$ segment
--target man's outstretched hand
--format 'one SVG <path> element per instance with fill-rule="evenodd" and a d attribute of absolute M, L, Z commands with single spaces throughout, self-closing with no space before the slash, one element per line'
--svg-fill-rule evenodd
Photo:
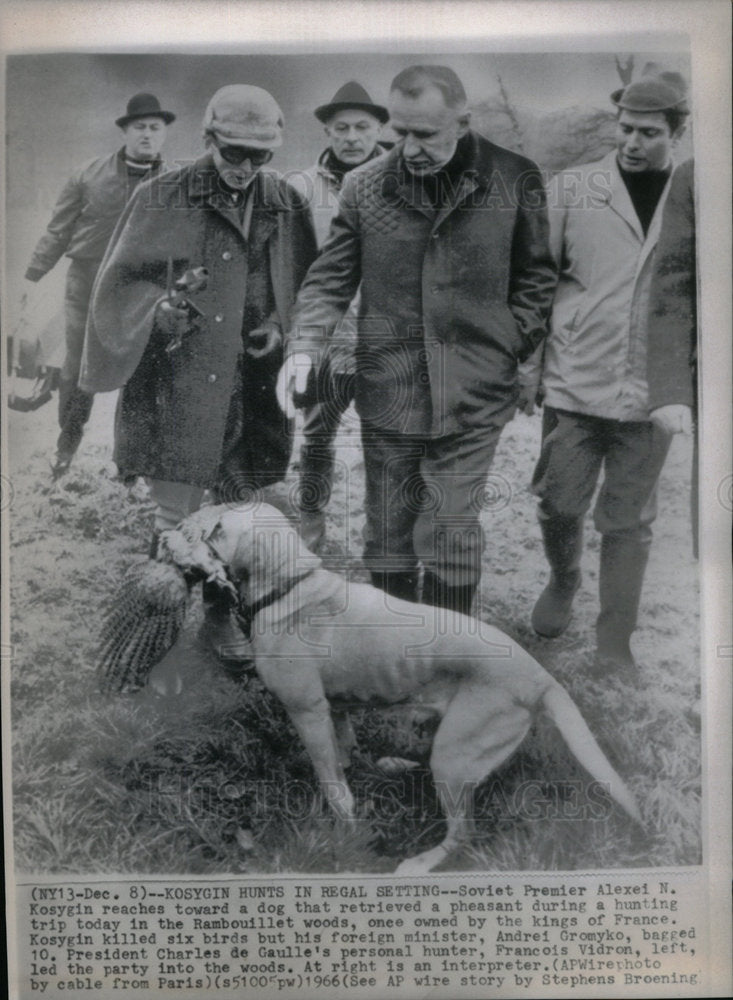
<path fill-rule="evenodd" d="M 288 357 L 281 368 L 278 377 L 276 388 L 276 392 L 279 405 L 289 420 L 295 417 L 296 406 L 293 398 L 295 394 L 305 394 L 308 383 L 308 378 L 313 366 L 313 360 L 308 354 L 297 353 Z"/>

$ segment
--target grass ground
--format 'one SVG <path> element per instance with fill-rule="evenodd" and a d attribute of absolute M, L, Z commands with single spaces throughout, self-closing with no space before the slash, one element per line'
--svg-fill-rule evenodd
<path fill-rule="evenodd" d="M 178 696 L 158 697 L 150 690 L 110 699 L 99 694 L 94 653 L 102 616 L 126 566 L 146 555 L 152 509 L 142 483 L 130 491 L 117 481 L 110 455 L 112 397 L 98 397 L 91 426 L 70 473 L 53 485 L 49 472 L 55 434 L 53 403 L 32 414 L 10 414 L 12 688 L 15 860 L 19 871 L 93 873 L 389 872 L 402 857 L 441 840 L 442 824 L 426 762 L 432 733 L 428 723 L 413 724 L 401 714 L 363 710 L 355 718 L 359 747 L 350 775 L 362 821 L 350 830 L 333 821 L 320 802 L 309 763 L 282 709 L 253 677 L 245 686 L 228 678 L 195 639 L 200 607 L 190 617 L 179 665 L 183 688 Z M 598 538 L 589 524 L 582 585 L 570 630 L 559 640 L 541 640 L 532 633 L 528 615 L 547 574 L 528 481 L 539 444 L 539 419 L 520 417 L 506 429 L 489 479 L 484 514 L 487 542 L 478 614 L 524 644 L 571 693 L 610 759 L 637 795 L 647 828 L 643 834 L 606 803 L 593 807 L 583 773 L 550 724 L 540 720 L 517 754 L 477 792 L 477 837 L 449 862 L 452 869 L 498 871 L 689 865 L 700 862 L 700 736 L 697 571 L 691 556 L 688 517 L 690 442 L 676 439 L 661 480 L 660 511 L 634 648 L 641 666 L 637 678 L 590 675 L 597 600 Z M 362 478 L 356 421 L 347 421 L 339 436 L 337 484 L 329 511 L 328 565 L 361 576 Z M 422 766 L 390 779 L 374 766 L 379 755 L 411 756 Z"/>

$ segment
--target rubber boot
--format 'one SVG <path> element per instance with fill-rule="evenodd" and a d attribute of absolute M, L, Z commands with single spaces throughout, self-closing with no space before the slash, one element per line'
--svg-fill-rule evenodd
<path fill-rule="evenodd" d="M 57 440 L 55 462 L 53 468 L 53 477 L 57 479 L 67 471 L 82 439 L 84 428 L 89 418 L 93 402 L 93 395 L 87 394 L 67 380 L 61 379 L 59 383 L 59 421 L 61 432 Z"/>
<path fill-rule="evenodd" d="M 580 561 L 582 553 L 583 523 L 581 518 L 540 517 L 545 553 L 551 569 L 551 578 L 534 606 L 531 618 L 533 629 L 540 635 L 547 638 L 556 638 L 564 632 L 570 622 L 573 600 L 581 582 Z"/>
<path fill-rule="evenodd" d="M 636 533 L 620 535 L 604 535 L 601 544 L 600 575 L 599 581 L 600 609 L 596 627 L 597 644 L 596 657 L 596 668 L 606 670 L 636 670 L 637 666 L 630 648 L 630 638 L 636 626 L 644 575 L 648 559 L 651 535 L 647 528 Z"/>
<path fill-rule="evenodd" d="M 204 619 L 198 636 L 212 649 L 223 666 L 238 676 L 254 664 L 254 655 L 249 635 L 245 635 L 240 624 L 234 618 L 231 597 L 214 583 L 203 582 L 202 589 Z M 246 619 L 240 617 L 240 623 Z"/>
<path fill-rule="evenodd" d="M 413 603 L 417 603 L 418 573 L 416 569 L 415 571 L 371 571 L 371 577 L 372 585 L 393 597 Z"/>
<path fill-rule="evenodd" d="M 469 584 L 453 586 L 447 584 L 429 570 L 425 570 L 423 580 L 422 603 L 448 609 L 471 617 L 472 607 L 476 590 L 478 584 Z"/>

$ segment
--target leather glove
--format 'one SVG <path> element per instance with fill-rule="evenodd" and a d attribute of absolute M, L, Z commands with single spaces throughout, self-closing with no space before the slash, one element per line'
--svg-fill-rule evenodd
<path fill-rule="evenodd" d="M 156 326 L 167 341 L 174 341 L 180 339 L 190 326 L 190 317 L 187 309 L 178 308 L 171 304 L 167 297 L 163 297 L 157 303 L 154 316 Z"/>

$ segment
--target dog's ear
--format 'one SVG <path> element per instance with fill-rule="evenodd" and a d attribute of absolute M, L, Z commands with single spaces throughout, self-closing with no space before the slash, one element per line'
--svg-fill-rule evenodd
<path fill-rule="evenodd" d="M 293 582 L 322 565 L 320 558 L 305 548 L 297 532 L 284 515 L 272 507 L 260 512 L 253 522 L 251 533 L 240 538 L 235 557 L 237 568 L 246 566 L 249 572 L 249 595 L 252 602 L 289 589 Z"/>

